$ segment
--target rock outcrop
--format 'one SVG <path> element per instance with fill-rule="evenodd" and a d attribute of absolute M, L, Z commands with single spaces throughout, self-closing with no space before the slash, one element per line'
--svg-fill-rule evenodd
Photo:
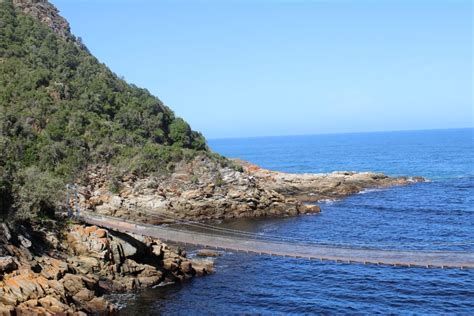
<path fill-rule="evenodd" d="M 76 38 L 71 32 L 69 22 L 59 14 L 59 10 L 47 0 L 12 0 L 13 5 L 24 13 L 34 18 L 49 28 L 60 37 L 65 40 L 72 41 L 78 46 L 85 49 L 86 48 L 79 38 Z"/>
<path fill-rule="evenodd" d="M 58 221 L 39 227 L 18 226 L 14 232 L 4 223 L 0 224 L 0 315 L 57 314 L 71 314 L 80 315 L 86 313 L 114 314 L 117 308 L 102 297 L 105 293 L 135 290 L 164 283 L 182 281 L 191 277 L 204 275 L 214 270 L 209 257 L 219 256 L 218 252 L 202 250 L 196 254 L 206 259 L 188 259 L 182 249 L 173 249 L 156 239 L 108 231 L 94 226 L 72 224 L 58 227 Z M 118 190 L 114 194 L 109 188 L 110 179 L 108 168 L 89 168 L 86 178 L 79 184 L 80 208 L 94 211 L 101 214 L 127 218 L 150 223 L 172 222 L 178 219 L 207 219 L 266 216 L 286 216 L 320 212 L 317 205 L 305 205 L 304 202 L 340 198 L 368 188 L 376 188 L 407 184 L 424 180 L 423 178 L 391 177 L 375 173 L 337 172 L 326 174 L 290 174 L 266 170 L 245 162 L 237 161 L 233 164 L 225 163 L 203 156 L 187 162 L 183 161 L 177 164 L 172 172 L 144 177 L 128 174 L 120 179 Z"/>
<path fill-rule="evenodd" d="M 212 262 L 193 261 L 187 258 L 185 252 L 180 249 L 173 249 L 158 240 L 136 236 L 114 233 L 97 227 L 73 224 L 53 234 L 51 229 L 36 231 L 32 228 L 22 227 L 13 234 L 6 225 L 2 223 L 0 233 L 0 246 L 5 251 L 0 258 L 0 315 L 56 315 L 113 314 L 117 311 L 116 307 L 101 296 L 106 293 L 133 290 L 165 283 L 181 281 L 196 275 L 204 275 L 213 271 Z M 18 232 L 31 242 L 27 248 L 16 236 Z"/>
<path fill-rule="evenodd" d="M 134 290 L 164 283 L 180 281 L 212 272 L 214 266 L 208 257 L 218 256 L 218 252 L 202 251 L 197 254 L 207 259 L 189 260 L 183 250 L 171 248 L 158 240 L 109 231 L 93 226 L 70 224 L 59 227 L 59 222 L 44 222 L 38 227 L 19 225 L 13 230 L 4 223 L 0 223 L 0 315 L 82 315 L 86 313 L 112 314 L 117 311 L 115 306 L 103 298 L 104 293 Z M 423 180 L 419 178 L 391 178 L 381 174 L 345 172 L 317 175 L 295 175 L 265 170 L 244 162 L 233 163 L 225 159 L 213 158 L 210 152 L 175 163 L 172 171 L 145 175 L 127 174 L 111 177 L 112 171 L 106 164 L 115 148 L 105 146 L 109 138 L 99 147 L 95 137 L 94 141 L 66 149 L 88 152 L 93 147 L 105 149 L 106 154 L 96 150 L 95 155 L 109 157 L 93 161 L 101 165 L 88 167 L 81 180 L 77 180 L 81 209 L 103 214 L 155 224 L 170 222 L 180 219 L 198 220 L 269 216 L 289 216 L 320 212 L 319 206 L 304 204 L 328 198 L 338 198 L 369 188 L 400 185 Z M 132 87 L 127 92 L 108 100 L 126 100 L 112 105 L 107 101 L 97 106 L 105 113 L 112 109 L 125 109 L 135 103 L 147 103 L 146 110 L 137 107 L 130 112 L 142 117 L 156 113 L 150 120 L 148 135 L 159 135 L 168 133 L 169 125 L 160 130 L 154 121 L 171 121 L 189 131 L 182 135 L 197 141 L 195 148 L 193 155 L 205 148 L 201 135 L 191 130 L 184 121 L 175 119 L 173 114 L 157 99 Z M 11 0 L 15 8 L 45 25 L 68 44 L 72 41 L 74 45 L 86 49 L 79 39 L 71 34 L 69 24 L 47 0 Z M 104 91 L 114 91 L 118 87 L 128 87 L 101 64 L 89 63 L 91 55 L 81 56 L 88 64 L 77 61 L 84 68 L 98 67 L 98 72 L 89 71 L 74 89 L 84 91 L 80 96 L 88 96 L 81 103 L 87 104 L 89 89 L 86 83 L 91 75 L 105 87 Z M 56 86 L 67 87 L 74 82 L 62 79 L 70 76 L 55 77 L 57 72 L 47 72 L 49 80 L 42 84 L 59 109 L 70 96 L 67 88 L 56 90 Z M 77 73 L 77 67 L 54 62 L 58 59 L 56 53 L 63 46 L 55 46 L 47 51 L 51 57 L 47 60 L 62 72 L 69 67 L 71 74 Z M 99 125 L 120 127 L 123 136 L 141 129 L 141 120 L 132 128 L 122 130 L 123 124 L 104 118 Z M 152 142 L 156 149 L 163 144 L 178 144 L 168 134 L 166 142 L 160 137 L 151 136 L 134 149 L 141 150 L 145 142 Z M 35 51 L 43 42 L 43 36 L 36 40 L 36 46 L 30 43 L 35 37 L 25 37 L 24 42 L 11 41 L 14 53 L 18 44 L 27 43 Z M 32 124 L 34 133 L 25 133 L 29 139 L 43 134 L 37 124 Z M 18 158 L 28 149 L 17 139 L 19 146 L 9 151 L 18 152 Z M 37 69 L 25 67 L 22 72 L 26 76 Z M 34 99 L 28 89 L 25 104 Z M 18 59 L 11 68 L 27 64 Z M 134 93 L 144 98 L 123 99 Z M 63 161 L 82 160 L 68 155 Z M 91 131 L 90 126 L 84 123 L 80 129 Z M 48 148 L 55 148 L 58 143 L 50 141 Z M 142 131 L 129 137 L 141 138 Z M 11 104 L 24 104 L 14 98 Z M 68 140 L 57 147 L 74 143 Z M 81 139 L 89 139 L 90 134 L 85 133 Z M 25 91 L 19 90 L 11 95 L 19 95 Z M 103 116 L 117 117 L 117 112 Z M 24 116 L 18 116 L 17 122 L 25 120 Z M 155 162 L 153 157 L 147 160 L 151 165 Z M 76 103 L 71 103 L 70 109 L 76 109 Z M 162 166 L 168 168 L 174 159 Z M 28 122 L 34 123 L 34 119 L 27 117 Z M 18 130 L 23 130 L 24 125 L 18 125 Z M 85 154 L 84 160 L 93 157 Z M 67 169 L 76 170 L 68 164 Z M 149 168 L 158 171 L 164 168 Z M 42 138 L 49 141 L 54 137 Z"/>
<path fill-rule="evenodd" d="M 359 192 L 368 188 L 379 188 L 397 185 L 403 185 L 424 180 L 423 178 L 391 177 L 376 173 L 337 172 L 326 174 L 290 174 L 263 169 L 243 161 L 235 161 L 235 165 L 223 165 L 202 155 L 188 162 L 179 162 L 171 174 L 161 175 L 157 174 L 142 178 L 132 175 L 121 177 L 119 191 L 114 193 L 109 190 L 108 170 L 104 168 L 89 169 L 88 177 L 80 186 L 81 208 L 104 215 L 114 216 L 156 224 L 168 222 L 174 219 L 194 219 L 199 220 L 270 216 L 294 216 L 300 214 L 316 213 L 320 212 L 319 206 L 305 202 L 315 202 L 325 199 L 335 199 Z"/>
<path fill-rule="evenodd" d="M 362 191 L 368 189 L 405 185 L 418 182 L 423 182 L 426 180 L 421 177 L 390 177 L 381 173 L 366 172 L 340 171 L 330 173 L 310 174 L 293 174 L 268 170 L 241 160 L 234 160 L 243 167 L 246 172 L 256 178 L 259 183 L 268 190 L 273 190 L 285 196 L 294 198 L 300 201 L 309 202 L 315 202 L 328 199 L 339 199 Z"/>
<path fill-rule="evenodd" d="M 169 174 L 163 175 L 157 174 L 141 178 L 134 175 L 127 175 L 121 178 L 118 192 L 114 193 L 109 190 L 108 169 L 98 168 L 89 170 L 87 179 L 80 185 L 81 209 L 97 212 L 102 215 L 115 216 L 157 224 L 169 221 L 174 218 L 199 219 L 199 220 L 267 216 L 291 216 L 302 214 L 319 212 L 319 206 L 307 206 L 293 198 L 289 198 L 271 189 L 266 188 L 260 180 L 234 166 L 222 165 L 217 161 L 204 156 L 199 156 L 188 162 L 182 161 L 176 165 L 174 171 Z"/>

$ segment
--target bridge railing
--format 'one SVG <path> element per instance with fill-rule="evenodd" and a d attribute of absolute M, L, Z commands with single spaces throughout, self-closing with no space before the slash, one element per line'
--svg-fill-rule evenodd
<path fill-rule="evenodd" d="M 405 241 L 391 242 L 386 242 L 379 241 L 370 243 L 358 241 L 351 241 L 350 246 L 346 243 L 320 239 L 313 241 L 309 241 L 306 239 L 293 236 L 280 236 L 237 230 L 221 227 L 206 223 L 188 220 L 179 217 L 170 213 L 158 212 L 151 212 L 142 208 L 136 208 L 136 214 L 141 215 L 145 214 L 147 218 L 154 218 L 174 222 L 178 225 L 183 225 L 188 229 L 199 232 L 205 231 L 210 232 L 214 235 L 232 236 L 242 239 L 250 239 L 301 244 L 324 245 L 330 247 L 345 247 L 365 249 L 394 250 L 392 249 L 406 249 L 420 251 L 444 251 L 448 250 L 453 251 L 474 251 L 474 240 L 465 240 L 456 242 L 430 241 L 423 242 L 419 241 L 409 243 Z"/>
<path fill-rule="evenodd" d="M 438 253 L 442 253 L 446 252 L 445 250 L 421 249 L 413 249 L 405 250 L 390 248 L 371 247 L 367 244 L 363 245 L 349 245 L 345 244 L 329 243 L 313 241 L 279 239 L 271 238 L 269 239 L 262 235 L 254 236 L 238 236 L 222 234 L 221 235 L 180 229 L 169 226 L 160 226 L 143 223 L 139 223 L 125 219 L 103 215 L 100 215 L 89 212 L 83 211 L 80 217 L 84 219 L 85 218 L 90 217 L 98 219 L 103 223 L 112 223 L 119 228 L 127 230 L 130 232 L 138 234 L 147 230 L 154 229 L 160 229 L 169 233 L 177 233 L 185 231 L 202 239 L 205 238 L 211 239 L 220 237 L 231 238 L 237 242 L 246 243 L 254 241 L 265 242 L 269 242 L 286 246 L 313 246 L 337 249 L 351 249 L 371 251 L 413 252 Z M 452 253 L 465 253 L 465 251 L 457 251 L 453 250 Z"/>
<path fill-rule="evenodd" d="M 407 266 L 469 268 L 474 268 L 474 252 L 433 251 L 428 252 L 392 250 L 366 249 L 335 247 L 329 247 L 325 245 L 281 242 L 248 239 L 215 235 L 188 231 L 133 222 L 107 216 L 97 216 L 83 212 L 82 217 L 84 221 L 111 229 L 153 237 L 161 240 L 223 249 L 289 257 L 337 261 L 352 263 L 366 263 Z"/>

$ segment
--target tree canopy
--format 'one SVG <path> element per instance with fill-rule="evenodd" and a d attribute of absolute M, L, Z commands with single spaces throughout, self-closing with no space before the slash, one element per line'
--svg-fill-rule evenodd
<path fill-rule="evenodd" d="M 89 164 L 107 164 L 126 168 L 121 171 L 147 173 L 166 169 L 169 163 L 201 151 L 207 152 L 206 142 L 201 134 L 192 130 L 183 119 L 175 117 L 174 113 L 158 99 L 145 90 L 125 82 L 89 53 L 87 49 L 76 41 L 58 36 L 50 29 L 33 18 L 15 9 L 10 1 L 2 1 L 0 5 L 0 152 L 0 210 L 5 213 L 25 218 L 56 208 L 59 200 L 58 193 L 67 182 L 74 181 Z"/>

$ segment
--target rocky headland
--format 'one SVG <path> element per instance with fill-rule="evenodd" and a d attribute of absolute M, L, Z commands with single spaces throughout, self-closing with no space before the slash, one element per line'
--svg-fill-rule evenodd
<path fill-rule="evenodd" d="M 72 208 L 145 223 L 160 224 L 185 219 L 198 221 L 247 217 L 279 217 L 318 213 L 322 210 L 316 203 L 321 200 L 341 198 L 364 190 L 421 182 L 424 178 L 392 177 L 377 173 L 337 172 L 325 174 L 290 174 L 267 170 L 243 161 L 226 159 L 209 151 L 203 136 L 174 114 L 165 104 L 145 90 L 128 84 L 90 54 L 81 40 L 70 32 L 69 24 L 48 0 L 0 0 L 0 65 L 0 80 L 7 89 L 0 104 L 0 220 L 0 315 L 59 315 L 114 314 L 118 309 L 104 298 L 105 293 L 128 291 L 184 280 L 212 272 L 212 262 L 207 259 L 220 254 L 203 249 L 197 254 L 209 258 L 190 260 L 184 250 L 164 244 L 160 240 L 116 232 L 71 221 L 61 215 Z M 66 199 L 65 184 L 76 184 L 68 203 Z"/>
<path fill-rule="evenodd" d="M 273 190 L 287 197 L 291 197 L 302 202 L 317 202 L 323 200 L 331 200 L 340 199 L 349 195 L 355 194 L 368 189 L 379 189 L 410 184 L 418 182 L 426 182 L 425 178 L 417 176 L 411 177 L 406 176 L 392 177 L 386 175 L 382 173 L 346 171 L 336 171 L 329 173 L 314 173 L 294 174 L 269 170 L 241 160 L 235 159 L 234 161 L 242 166 L 245 171 L 260 181 L 267 190 Z"/>
<path fill-rule="evenodd" d="M 101 296 L 107 293 L 129 291 L 171 282 L 177 282 L 212 272 L 212 261 L 187 258 L 184 250 L 170 247 L 162 242 L 151 238 L 114 232 L 102 228 L 74 223 L 59 224 L 55 221 L 36 226 L 18 225 L 9 228 L 6 223 L 0 225 L 0 314 L 37 315 L 63 314 L 78 315 L 91 313 L 110 314 L 117 312 L 117 308 Z M 421 177 L 401 177 L 393 178 L 379 173 L 336 172 L 325 174 L 291 174 L 267 170 L 246 162 L 234 160 L 231 164 L 222 164 L 204 156 L 177 164 L 173 172 L 165 175 L 156 175 L 142 178 L 131 174 L 122 177 L 118 190 L 111 193 L 107 168 L 92 167 L 79 185 L 80 209 L 131 220 L 157 224 L 172 222 L 176 219 L 202 220 L 247 217 L 276 216 L 295 216 L 300 214 L 319 213 L 320 209 L 314 202 L 325 199 L 336 199 L 371 188 L 382 188 L 424 181 Z M 197 256 L 214 257 L 217 253 L 200 250 Z"/>
<path fill-rule="evenodd" d="M 380 173 L 362 172 L 337 172 L 322 174 L 292 174 L 267 170 L 240 160 L 235 160 L 229 165 L 223 165 L 204 156 L 200 156 L 190 161 L 183 161 L 175 166 L 174 171 L 168 175 L 156 175 L 142 178 L 132 175 L 123 176 L 120 180 L 120 186 L 116 192 L 110 192 L 108 182 L 107 169 L 101 168 L 91 169 L 84 183 L 79 183 L 80 208 L 103 215 L 122 217 L 127 219 L 156 224 L 173 221 L 172 218 L 181 219 L 204 220 L 270 216 L 278 217 L 317 213 L 321 211 L 319 206 L 313 203 L 325 199 L 338 199 L 368 189 L 404 185 L 425 180 L 420 177 L 390 177 Z"/>

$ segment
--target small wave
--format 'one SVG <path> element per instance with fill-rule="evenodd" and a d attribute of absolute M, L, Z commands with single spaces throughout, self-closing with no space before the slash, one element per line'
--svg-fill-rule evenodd
<path fill-rule="evenodd" d="M 270 224 L 265 224 L 261 229 L 261 231 L 256 234 L 263 236 L 268 233 L 274 232 L 274 231 L 278 230 L 278 225 L 277 225 L 273 223 L 268 223 Z"/>
<path fill-rule="evenodd" d="M 427 178 L 422 178 L 421 182 L 420 179 L 415 177 L 408 177 L 407 180 L 407 182 L 411 183 L 415 183 L 419 182 L 426 183 L 432 182 L 433 181 Z"/>
<path fill-rule="evenodd" d="M 165 281 L 162 282 L 152 287 L 153 288 L 157 288 L 164 287 L 170 285 L 175 284 L 175 282 Z"/>
<path fill-rule="evenodd" d="M 377 188 L 373 188 L 369 189 L 365 189 L 357 193 L 360 194 L 365 194 L 373 192 L 376 192 L 383 191 L 383 189 Z"/>
<path fill-rule="evenodd" d="M 114 293 L 112 294 L 108 294 L 103 296 L 105 299 L 113 303 L 118 309 L 119 310 L 121 310 L 127 307 L 128 303 L 128 302 L 133 300 L 137 297 L 136 293 Z"/>
<path fill-rule="evenodd" d="M 323 199 L 318 201 L 318 203 L 331 204 L 332 204 L 338 201 L 339 199 L 332 198 L 334 199 L 329 198 L 327 199 Z"/>

